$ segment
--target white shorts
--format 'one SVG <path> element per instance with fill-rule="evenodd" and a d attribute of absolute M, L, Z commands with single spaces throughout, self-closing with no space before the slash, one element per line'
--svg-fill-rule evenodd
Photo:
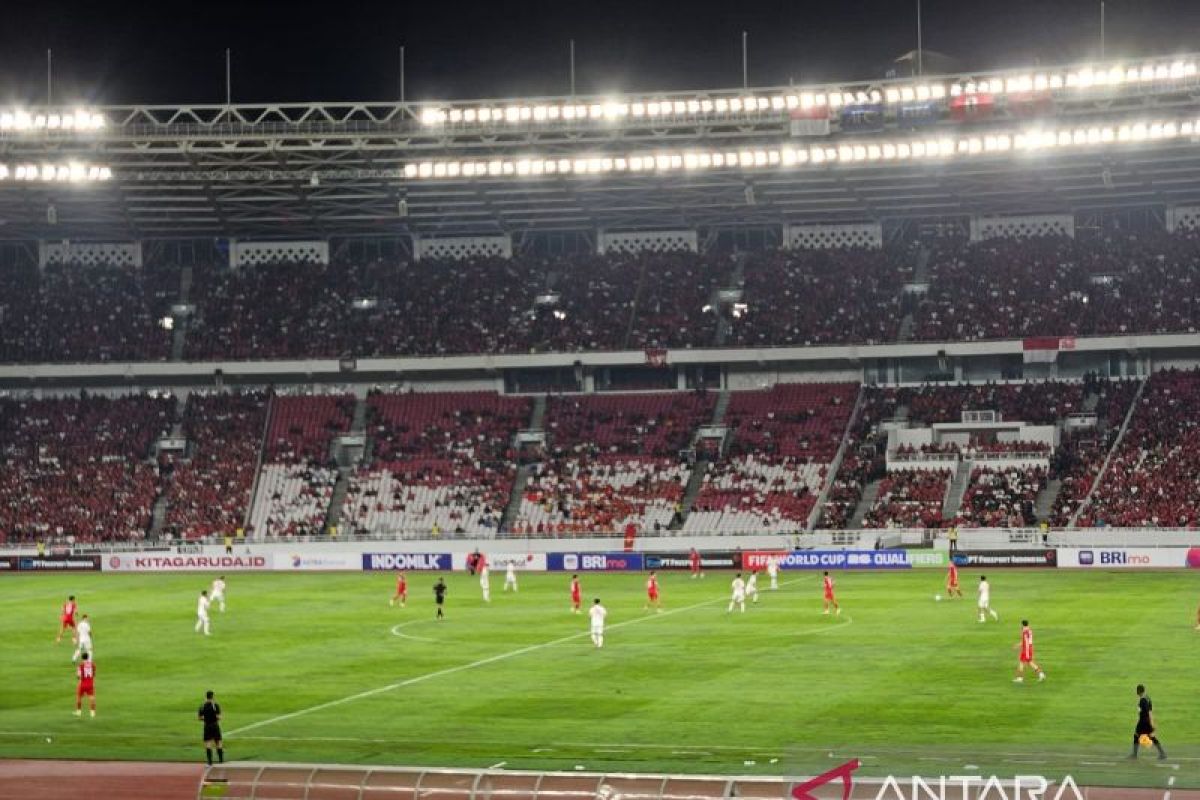
<path fill-rule="evenodd" d="M 92 652 L 93 648 L 92 641 L 88 638 L 81 638 L 78 643 L 78 649 L 84 652 Z"/>
<path fill-rule="evenodd" d="M 213 602 L 222 601 L 224 600 L 224 596 L 223 591 L 219 593 L 212 593 L 211 599 Z"/>
<path fill-rule="evenodd" d="M 591 625 L 591 635 L 602 635 L 604 632 L 604 625 Z"/>
<path fill-rule="evenodd" d="M 989 599 L 981 598 L 978 602 L 979 609 L 987 609 L 990 607 L 990 603 Z"/>
<path fill-rule="evenodd" d="M 732 602 L 737 603 L 745 602 L 745 595 L 741 593 L 735 593 L 732 597 Z"/>
<path fill-rule="evenodd" d="M 197 615 L 197 620 L 201 622 L 209 622 L 209 617 L 207 613 Z"/>

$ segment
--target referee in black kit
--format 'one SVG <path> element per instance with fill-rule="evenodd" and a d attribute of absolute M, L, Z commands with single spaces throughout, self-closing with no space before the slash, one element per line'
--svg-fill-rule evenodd
<path fill-rule="evenodd" d="M 219 724 L 221 716 L 221 710 L 219 704 L 214 701 L 214 691 L 210 690 L 206 692 L 206 699 L 203 705 L 198 709 L 198 719 L 203 722 L 203 739 L 205 746 L 207 762 L 210 767 L 213 763 L 213 749 L 215 745 L 219 764 L 224 762 L 221 728 Z"/>
<path fill-rule="evenodd" d="M 1148 695 L 1144 685 L 1140 684 L 1135 688 L 1138 698 L 1138 718 L 1135 730 L 1130 758 L 1135 760 L 1138 756 L 1139 746 L 1142 742 L 1142 737 L 1146 737 L 1158 751 L 1158 759 L 1164 761 L 1167 757 L 1159 740 L 1155 734 L 1156 729 L 1153 723 L 1153 705 Z"/>

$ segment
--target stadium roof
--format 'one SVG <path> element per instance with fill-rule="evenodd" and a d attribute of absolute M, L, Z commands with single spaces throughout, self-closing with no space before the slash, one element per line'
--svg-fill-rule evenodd
<path fill-rule="evenodd" d="M 439 104 L 330 103 L 185 106 L 115 106 L 96 109 L 106 122 L 100 130 L 0 129 L 0 154 L 10 165 L 80 162 L 111 167 L 113 179 L 104 182 L 0 181 L 0 240 L 121 240 L 210 237 L 303 239 L 348 236 L 434 236 L 543 231 L 714 228 L 823 222 L 940 219 L 973 215 L 1066 212 L 1200 203 L 1200 86 L 1193 58 L 1185 74 L 1176 58 L 1170 79 L 1135 80 L 1094 83 L 1093 72 L 1024 76 L 1011 72 L 893 81 L 808 87 L 779 87 L 613 98 L 535 98 Z M 828 147 L 835 158 L 806 164 L 706 165 L 704 169 L 617 169 L 605 174 L 489 173 L 483 165 L 532 159 L 625 159 L 632 155 L 806 151 Z M 970 157 L 908 159 L 835 157 L 837 148 L 929 139 L 968 139 L 1000 136 L 1007 143 L 1034 127 L 1066 132 L 1068 147 L 970 152 Z M 1156 122 L 1169 126 L 1172 134 L 1087 140 L 1087 131 Z M 418 165 L 479 163 L 480 174 L 442 173 L 417 174 Z M 581 117 L 546 117 L 551 107 L 579 109 Z M 464 115 L 491 107 L 496 118 L 464 122 Z M 762 105 L 734 114 L 730 104 L 754 99 Z M 905 116 L 912 109 L 935 111 L 926 118 Z M 813 114 L 813 97 L 830 107 Z"/>

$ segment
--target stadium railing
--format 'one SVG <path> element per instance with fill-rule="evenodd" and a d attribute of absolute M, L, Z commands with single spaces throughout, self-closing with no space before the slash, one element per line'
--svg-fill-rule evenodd
<path fill-rule="evenodd" d="M 911 775 L 890 779 L 852 775 L 858 764 L 845 763 L 814 779 L 808 777 L 746 776 L 526 771 L 283 764 L 248 762 L 207 767 L 196 797 L 231 800 L 506 800 L 722 800 L 742 797 L 751 800 L 787 800 L 793 796 L 818 800 L 857 800 L 897 796 L 915 782 Z M 1024 796 L 1038 778 L 989 780 L 985 789 L 983 777 L 973 776 L 968 786 L 962 779 L 946 779 L 955 798 L 982 800 L 986 796 Z M 1041 784 L 1047 796 L 1054 796 L 1056 782 Z M 934 796 L 931 789 L 922 795 L 914 788 L 912 796 Z M 938 778 L 930 778 L 934 787 L 938 787 Z M 1142 796 L 1131 791 L 1127 796 Z"/>

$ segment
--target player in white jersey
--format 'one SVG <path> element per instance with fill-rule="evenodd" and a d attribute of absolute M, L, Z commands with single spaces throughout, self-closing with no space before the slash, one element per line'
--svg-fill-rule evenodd
<path fill-rule="evenodd" d="M 726 613 L 732 612 L 736 606 L 744 613 L 745 609 L 745 603 L 746 583 L 738 572 L 731 584 L 732 592 L 731 600 Z"/>
<path fill-rule="evenodd" d="M 514 565 L 510 562 L 506 567 L 504 590 L 506 592 L 511 589 L 515 594 L 518 590 L 517 578 Z"/>
<path fill-rule="evenodd" d="M 92 653 L 94 656 L 94 650 L 91 632 L 91 626 L 89 615 L 83 614 L 81 620 L 78 624 L 76 630 L 76 642 L 77 646 L 72 656 L 72 662 L 76 662 L 81 657 L 81 653 Z"/>
<path fill-rule="evenodd" d="M 490 569 L 485 565 L 479 572 L 479 580 L 483 598 L 485 602 L 490 602 Z"/>
<path fill-rule="evenodd" d="M 211 602 L 219 604 L 219 611 L 225 612 L 225 593 L 226 583 L 223 575 L 213 581 L 210 593 Z"/>
<path fill-rule="evenodd" d="M 778 577 L 779 561 L 777 557 L 771 556 L 767 562 L 767 573 L 770 580 L 770 590 L 778 590 Z"/>
<path fill-rule="evenodd" d="M 758 594 L 757 583 L 758 575 L 757 570 L 753 570 L 746 583 L 745 592 L 747 597 L 751 598 L 753 603 L 758 603 Z"/>
<path fill-rule="evenodd" d="M 593 605 L 589 610 L 591 638 L 595 647 L 599 648 L 603 647 L 604 641 L 604 632 L 607 610 L 601 603 L 600 599 L 596 598 Z"/>
<path fill-rule="evenodd" d="M 197 633 L 203 631 L 204 635 L 210 635 L 209 607 L 211 602 L 207 590 L 202 590 L 197 605 L 197 619 L 195 629 Z"/>
<path fill-rule="evenodd" d="M 999 618 L 997 612 L 990 607 L 990 585 L 985 576 L 981 575 L 978 590 L 978 597 L 979 623 L 984 623 L 986 620 L 985 613 L 991 616 L 993 620 L 998 621 Z"/>

